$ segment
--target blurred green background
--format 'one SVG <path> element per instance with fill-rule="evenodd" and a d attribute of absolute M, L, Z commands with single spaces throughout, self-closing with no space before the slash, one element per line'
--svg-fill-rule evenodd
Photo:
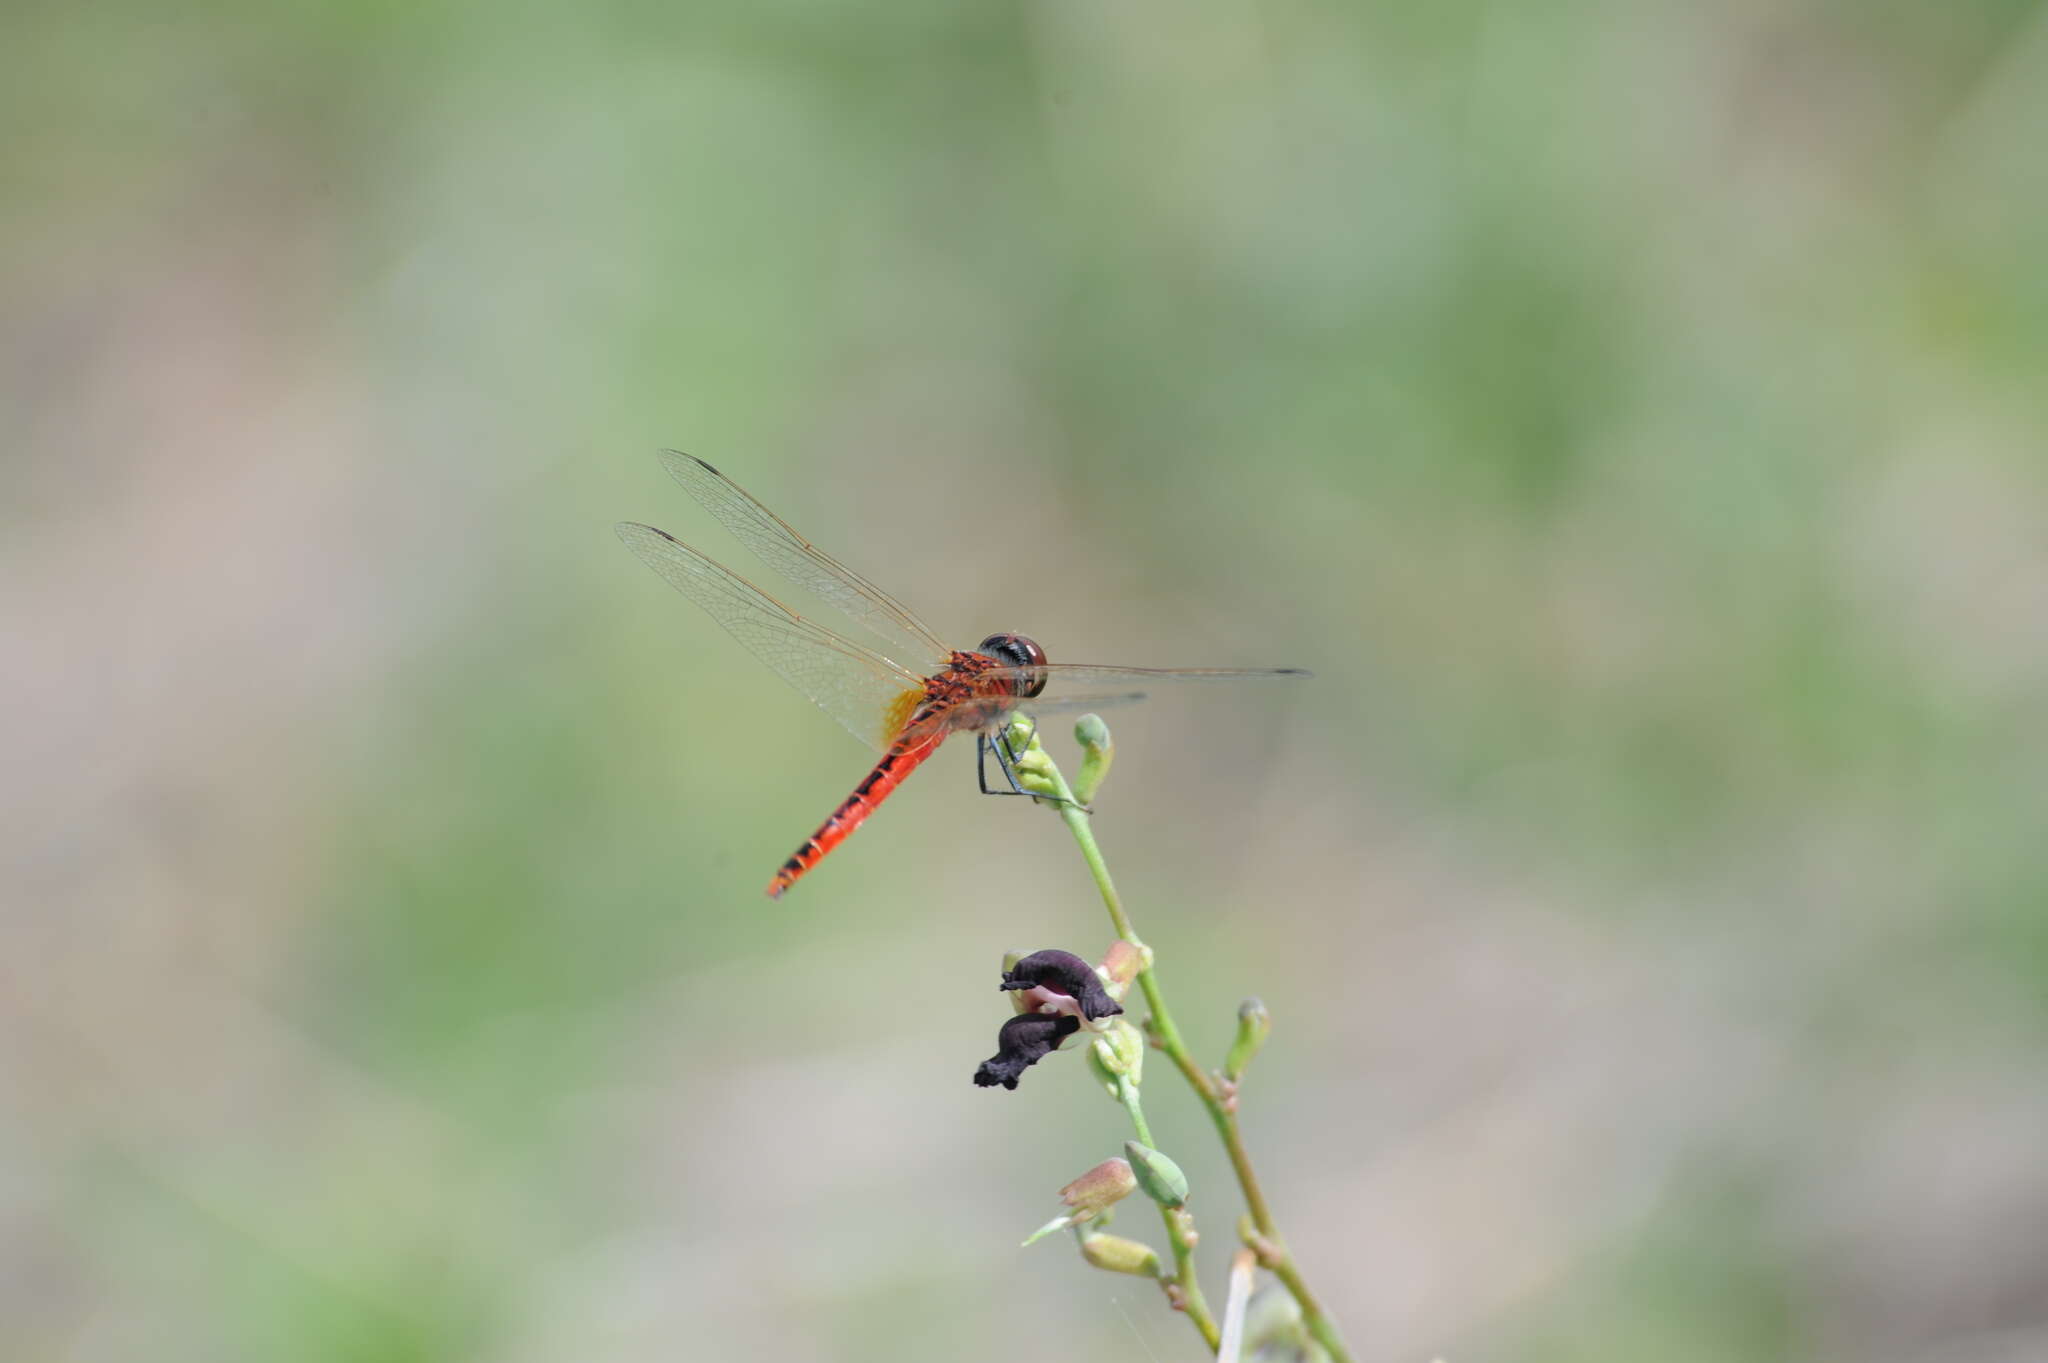
<path fill-rule="evenodd" d="M 1056 820 L 974 794 L 965 751 L 944 753 L 780 906 L 765 878 L 865 770 L 866 755 L 619 547 L 609 523 L 642 518 L 765 577 L 659 470 L 658 445 L 698 452 L 962 642 L 1017 627 L 1071 661 L 1312 667 L 1310 685 L 1177 696 L 1112 716 L 1121 752 L 1097 829 L 1196 1047 L 1219 1059 L 1239 997 L 1261 993 L 1279 1020 L 1244 1107 L 1280 1220 L 1362 1359 L 1992 1363 L 2048 1357 L 2048 850 L 2048 464 L 2048 21 L 2038 3 L 1316 3 L 67 5 L 27 0 L 0 17 L 5 798 L 0 1006 L 0 1355 L 10 1360 L 986 1359 L 1052 1349 L 1068 1362 L 1197 1356 L 1153 1289 L 1018 1241 L 1125 1131 L 1074 1056 L 1055 1057 L 1010 1095 L 968 1085 L 1005 1012 L 992 987 L 1005 948 L 1102 949 L 1109 930 Z M 1192 1176 L 1214 1300 L 1238 1205 L 1198 1108 L 1155 1066 L 1154 1130 Z"/>

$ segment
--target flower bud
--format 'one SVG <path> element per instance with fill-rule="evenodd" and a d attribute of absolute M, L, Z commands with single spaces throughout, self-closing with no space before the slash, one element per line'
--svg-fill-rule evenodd
<path fill-rule="evenodd" d="M 1114 1235 L 1099 1233 L 1084 1237 L 1081 1243 L 1081 1254 L 1090 1265 L 1108 1271 L 1156 1278 L 1159 1270 L 1159 1260 L 1155 1251 L 1145 1244 Z"/>
<path fill-rule="evenodd" d="M 1245 1000 L 1238 1010 L 1238 1027 L 1225 1061 L 1224 1076 L 1232 1082 L 1239 1080 L 1251 1060 L 1264 1043 L 1271 1031 L 1271 1016 L 1261 999 L 1254 997 Z"/>
<path fill-rule="evenodd" d="M 1114 1053 L 1101 1036 L 1090 1039 L 1085 1051 L 1086 1061 L 1091 1071 L 1102 1084 L 1112 1100 L 1121 1100 L 1122 1093 L 1121 1086 L 1127 1081 L 1114 1067 Z"/>
<path fill-rule="evenodd" d="M 1136 1028 L 1124 1018 L 1118 1017 L 1111 1021 L 1094 1040 L 1089 1049 L 1091 1067 L 1115 1091 L 1115 1079 L 1120 1076 L 1135 1084 L 1140 1082 L 1146 1046 L 1143 1038 Z"/>
<path fill-rule="evenodd" d="M 1106 749 L 1114 746 L 1107 725 L 1098 714 L 1090 713 L 1082 716 L 1076 723 L 1074 732 L 1077 743 L 1088 749 Z"/>
<path fill-rule="evenodd" d="M 1178 1208 L 1185 1203 L 1189 1190 L 1185 1175 L 1173 1161 L 1160 1152 L 1133 1140 L 1127 1140 L 1124 1146 L 1138 1184 L 1153 1199 L 1168 1208 Z"/>
<path fill-rule="evenodd" d="M 1091 803 L 1107 775 L 1114 756 L 1114 745 L 1107 726 L 1099 716 L 1091 713 L 1081 717 L 1074 729 L 1075 739 L 1083 749 L 1084 756 L 1073 789 L 1076 798 L 1083 804 Z"/>
<path fill-rule="evenodd" d="M 1028 792 L 1048 798 L 1058 798 L 1058 784 L 1055 778 L 1056 769 L 1050 757 L 1034 737 L 1018 754 L 1012 765 L 1022 787 Z"/>
<path fill-rule="evenodd" d="M 1130 941 L 1118 939 L 1108 949 L 1099 968 L 1101 973 L 1108 978 L 1108 989 L 1112 996 L 1120 998 L 1139 972 L 1145 968 L 1145 950 Z"/>
<path fill-rule="evenodd" d="M 1078 1221 L 1093 1218 L 1135 1190 L 1137 1183 L 1131 1164 L 1121 1158 L 1111 1158 L 1095 1166 L 1062 1188 L 1059 1195 L 1063 1203 L 1073 1209 L 1073 1220 Z"/>

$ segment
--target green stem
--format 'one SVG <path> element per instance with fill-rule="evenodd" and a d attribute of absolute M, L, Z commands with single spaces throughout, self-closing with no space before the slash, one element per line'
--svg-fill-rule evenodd
<path fill-rule="evenodd" d="M 1183 1210 L 1160 1206 L 1176 1267 L 1171 1283 L 1177 1291 L 1176 1302 L 1195 1325 L 1212 1353 L 1220 1348 L 1221 1332 L 1201 1290 L 1193 1258 L 1194 1238 L 1191 1220 Z M 1043 761 L 1046 777 L 1056 790 L 1059 811 L 1073 829 L 1105 900 L 1120 937 L 1141 947 L 1123 912 L 1098 848 L 1089 833 L 1081 807 L 1056 766 L 1033 737 L 1030 752 Z M 1137 1087 L 1126 1078 L 1119 1080 L 1118 1098 L 1129 1114 L 1140 1142 L 1150 1147 L 1154 1144 L 1138 1098 Z M 1072 818 L 1083 819 L 1077 828 Z"/>
<path fill-rule="evenodd" d="M 1281 1280 L 1300 1307 L 1304 1323 L 1335 1363 L 1353 1363 L 1334 1323 L 1308 1287 L 1276 1227 L 1244 1143 L 1233 1107 L 1214 1079 L 1194 1061 L 1173 1018 L 1153 967 L 1146 963 L 1136 976 L 1151 1015 L 1147 1025 L 1158 1047 L 1168 1055 L 1207 1110 L 1230 1159 L 1260 1242 L 1253 1246 L 1263 1264 Z M 1093 834 L 1088 810 L 1076 800 L 1057 766 L 1033 738 L 1032 746 L 1043 760 L 1045 775 L 1058 798 L 1057 811 L 1081 850 L 1118 936 L 1144 952 L 1140 960 L 1150 960 L 1121 902 Z M 1191 1316 L 1200 1300 L 1191 1261 L 1185 1259 L 1171 1212 L 1166 1215 Z M 1212 1350 L 1220 1346 L 1213 1320 L 1202 1327 Z M 1209 1319 L 1204 1306 L 1198 1325 Z M 1153 1144 L 1140 1127 L 1140 1140 Z"/>
<path fill-rule="evenodd" d="M 1220 1349 L 1221 1331 L 1208 1306 L 1200 1287 L 1193 1257 L 1195 1241 L 1191 1219 L 1184 1211 L 1161 1205 L 1159 1209 L 1172 1251 L 1176 1271 L 1171 1281 L 1178 1290 L 1178 1302 L 1201 1334 L 1212 1353 Z M 1138 1139 L 1143 1145 L 1152 1146 L 1153 1140 L 1142 1107 L 1138 1086 L 1124 1076 L 1118 1076 L 1118 1099 L 1127 1111 Z"/>
<path fill-rule="evenodd" d="M 1079 845 L 1119 937 L 1142 947 L 1123 908 L 1098 845 L 1094 839 L 1087 811 L 1074 800 L 1063 778 L 1048 756 L 1046 766 L 1063 800 L 1056 809 Z M 1148 1002 L 1152 1002 L 1152 989 L 1148 982 L 1147 992 Z"/>
<path fill-rule="evenodd" d="M 1153 1147 L 1153 1139 L 1143 1113 L 1137 1086 L 1131 1083 L 1127 1077 L 1119 1077 L 1119 1100 L 1126 1109 L 1131 1119 L 1139 1142 L 1149 1147 Z"/>

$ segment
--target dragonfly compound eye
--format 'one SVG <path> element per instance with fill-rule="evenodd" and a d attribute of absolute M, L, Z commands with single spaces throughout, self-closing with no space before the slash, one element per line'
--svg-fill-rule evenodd
<path fill-rule="evenodd" d="M 1047 663 L 1046 653 L 1034 640 L 1016 633 L 1004 632 L 990 635 L 982 641 L 978 651 L 998 659 L 1008 667 L 1040 669 Z M 1016 694 L 1023 697 L 1035 697 L 1044 690 L 1047 678 L 1043 671 L 1034 671 L 1020 678 Z"/>

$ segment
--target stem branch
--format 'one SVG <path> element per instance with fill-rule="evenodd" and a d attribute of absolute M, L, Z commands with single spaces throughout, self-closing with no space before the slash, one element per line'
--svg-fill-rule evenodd
<path fill-rule="evenodd" d="M 1277 1229 L 1244 1143 L 1234 1108 L 1214 1078 L 1194 1061 L 1170 1012 L 1147 949 L 1136 934 L 1114 886 L 1092 831 L 1088 810 L 1075 799 L 1063 776 L 1033 736 L 1032 756 L 1043 761 L 1042 773 L 1060 802 L 1055 807 L 1080 849 L 1118 936 L 1141 950 L 1142 965 L 1136 978 L 1151 1013 L 1146 1025 L 1157 1047 L 1166 1053 L 1204 1105 L 1228 1154 L 1258 1238 L 1253 1247 L 1261 1262 L 1280 1279 L 1301 1308 L 1303 1322 L 1335 1363 L 1353 1363 L 1335 1326 L 1307 1285 Z M 1186 1308 L 1213 1351 L 1219 1347 L 1220 1335 L 1201 1298 L 1191 1259 L 1192 1245 L 1185 1246 L 1173 1211 L 1163 1208 L 1174 1247 L 1178 1281 L 1186 1295 Z M 1127 1103 L 1144 1144 L 1151 1145 L 1135 1102 L 1135 1090 L 1126 1085 L 1133 1099 Z"/>

